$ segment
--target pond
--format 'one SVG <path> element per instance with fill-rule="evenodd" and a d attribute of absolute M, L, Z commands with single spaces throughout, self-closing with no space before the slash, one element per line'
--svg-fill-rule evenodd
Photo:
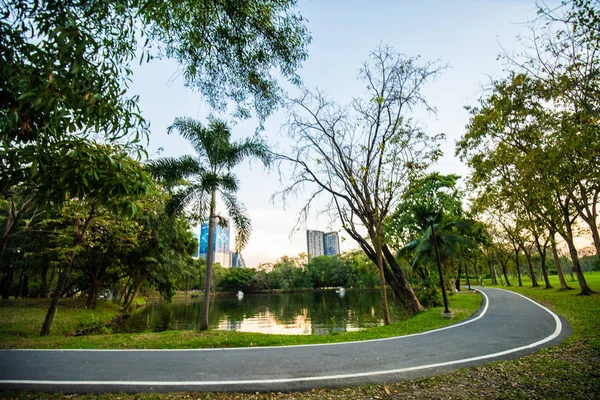
<path fill-rule="evenodd" d="M 246 294 L 241 298 L 234 294 L 212 296 L 209 314 L 209 326 L 214 329 L 247 332 L 282 334 L 325 335 L 333 331 L 337 332 L 352 331 L 383 325 L 383 319 L 381 307 L 381 293 L 377 290 L 350 290 L 344 291 L 324 290 L 287 293 Z M 114 332 L 133 332 L 179 330 L 199 330 L 203 300 L 189 296 L 177 296 L 172 303 L 157 302 L 138 310 L 114 328 Z M 396 321 L 407 317 L 403 308 L 389 292 L 391 316 Z"/>

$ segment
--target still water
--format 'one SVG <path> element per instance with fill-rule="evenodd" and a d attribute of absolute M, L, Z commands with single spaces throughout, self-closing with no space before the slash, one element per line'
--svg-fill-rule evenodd
<path fill-rule="evenodd" d="M 211 300 L 209 319 L 210 328 L 246 332 L 289 334 L 312 334 L 321 335 L 336 332 L 353 331 L 383 325 L 381 306 L 381 295 L 379 291 L 363 290 L 349 290 L 342 292 L 328 290 L 291 293 L 247 294 L 240 298 L 236 294 L 215 296 Z M 177 330 L 195 330 L 199 329 L 202 312 L 202 299 L 189 297 L 177 297 L 169 304 L 162 302 L 151 304 L 135 312 L 115 328 L 115 332 L 133 332 Z M 390 312 L 394 320 L 407 318 L 405 311 L 389 294 L 390 304 Z"/>

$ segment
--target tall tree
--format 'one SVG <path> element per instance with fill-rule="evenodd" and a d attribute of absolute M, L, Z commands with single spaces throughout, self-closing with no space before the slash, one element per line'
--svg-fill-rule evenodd
<path fill-rule="evenodd" d="M 474 170 L 471 180 L 472 184 L 483 191 L 495 190 L 500 196 L 497 201 L 504 201 L 510 209 L 520 209 L 535 217 L 534 228 L 542 220 L 548 231 L 559 233 L 567 242 L 583 295 L 591 293 L 580 267 L 574 241 L 573 226 L 575 219 L 572 197 L 568 193 L 563 165 L 570 162 L 569 156 L 561 151 L 563 145 L 557 140 L 564 132 L 554 110 L 547 111 L 547 102 L 553 101 L 554 91 L 547 91 L 543 82 L 523 74 L 513 74 L 505 81 L 497 82 L 491 95 L 481 101 L 481 107 L 470 110 L 473 114 L 467 133 L 458 143 L 457 152 Z M 537 190 L 531 189 L 534 183 Z"/>
<path fill-rule="evenodd" d="M 402 246 L 413 253 L 413 265 L 425 260 L 434 262 L 437 266 L 445 309 L 445 314 L 450 315 L 446 292 L 446 284 L 443 261 L 457 260 L 459 268 L 457 276 L 458 286 L 460 289 L 460 269 L 464 263 L 465 247 L 475 247 L 475 242 L 468 237 L 475 226 L 475 221 L 469 220 L 462 208 L 462 199 L 461 194 L 457 187 L 458 175 L 445 175 L 438 173 L 431 173 L 423 176 L 413 175 L 401 202 L 397 207 L 393 214 L 386 222 L 386 233 L 388 237 L 394 240 L 398 247 Z"/>
<path fill-rule="evenodd" d="M 416 58 L 396 53 L 389 46 L 381 46 L 371 52 L 369 60 L 363 64 L 358 77 L 368 89 L 362 98 L 354 98 L 348 107 L 339 106 L 320 91 L 313 93 L 305 91 L 301 97 L 292 99 L 287 132 L 295 144 L 290 152 L 280 157 L 283 162 L 291 163 L 293 167 L 290 185 L 279 193 L 284 200 L 299 193 L 306 197 L 307 201 L 299 217 L 299 223 L 305 219 L 316 199 L 322 196 L 327 200 L 327 208 L 333 218 L 339 220 L 346 231 L 375 263 L 379 270 L 385 320 L 389 323 L 387 305 L 386 282 L 391 286 L 395 294 L 410 314 L 423 310 L 407 279 L 384 240 L 383 223 L 399 200 L 410 172 L 417 169 L 424 169 L 439 156 L 438 142 L 442 135 L 428 136 L 410 114 L 417 108 L 434 111 L 422 94 L 423 85 L 438 75 L 442 68 L 435 63 L 420 64 Z M 364 226 L 367 232 L 366 238 L 357 227 L 357 223 Z"/>
<path fill-rule="evenodd" d="M 189 206 L 193 216 L 201 222 L 208 216 L 208 247 L 204 286 L 203 312 L 200 330 L 208 329 L 208 318 L 211 284 L 211 278 L 214 255 L 213 249 L 216 238 L 216 225 L 222 218 L 217 213 L 217 193 L 223 202 L 236 230 L 236 248 L 239 252 L 248 242 L 251 232 L 251 223 L 243 205 L 239 201 L 236 196 L 239 185 L 237 178 L 232 172 L 233 168 L 247 158 L 258 158 L 266 167 L 270 164 L 271 154 L 263 140 L 257 136 L 237 142 L 232 142 L 230 129 L 223 121 L 214 120 L 206 127 L 191 118 L 177 118 L 169 128 L 169 133 L 176 131 L 190 143 L 196 152 L 196 157 L 184 156 L 177 158 L 163 158 L 150 162 L 149 167 L 153 174 L 162 179 L 165 185 L 175 190 L 170 205 L 170 212 L 181 213 Z M 182 180 L 187 184 L 181 185 Z"/>
<path fill-rule="evenodd" d="M 98 208 L 103 207 L 126 218 L 134 214 L 137 207 L 134 201 L 148 192 L 151 181 L 141 165 L 129 157 L 122 148 L 85 142 L 81 142 L 76 148 L 64 148 L 61 157 L 57 157 L 52 161 L 62 163 L 61 170 L 67 172 L 64 187 L 68 189 L 67 196 L 71 199 L 77 199 L 84 203 L 83 209 L 72 218 L 72 246 L 64 258 L 63 265 L 55 291 L 41 330 L 41 336 L 49 335 L 60 295 L 66 287 L 69 275 L 77 253 L 78 247 L 83 241 L 90 223 L 97 215 Z M 60 205 L 65 195 L 60 189 L 54 191 L 48 188 L 50 199 L 56 198 Z M 49 187 L 52 183 L 45 182 Z"/>
<path fill-rule="evenodd" d="M 539 88 L 543 90 L 544 111 L 554 119 L 551 139 L 546 156 L 554 171 L 554 178 L 561 194 L 569 197 L 571 206 L 589 227 L 597 256 L 600 261 L 600 235 L 597 222 L 600 196 L 600 170 L 598 159 L 600 148 L 600 44 L 599 38 L 600 2 L 596 0 L 573 0 L 563 2 L 560 7 L 551 8 L 541 2 L 539 13 L 541 17 L 531 26 L 532 34 L 520 39 L 526 50 L 515 56 L 504 55 L 510 66 L 540 82 Z"/>

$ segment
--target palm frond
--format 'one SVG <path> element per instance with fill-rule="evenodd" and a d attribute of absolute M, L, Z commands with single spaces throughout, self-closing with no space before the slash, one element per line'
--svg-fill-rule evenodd
<path fill-rule="evenodd" d="M 254 136 L 254 137 L 246 139 L 240 142 L 234 143 L 231 147 L 230 154 L 228 158 L 229 164 L 229 168 L 232 168 L 242 162 L 246 158 L 256 158 L 262 162 L 265 167 L 269 166 L 273 159 L 273 155 L 265 141 L 259 136 Z"/>
<path fill-rule="evenodd" d="M 207 172 L 198 177 L 199 183 L 205 190 L 210 191 L 214 190 L 218 190 L 221 185 L 221 181 L 222 177 L 218 174 L 211 172 Z"/>
<path fill-rule="evenodd" d="M 203 222 L 208 219 L 210 212 L 210 191 L 205 188 L 201 184 L 197 184 L 194 186 L 196 189 L 190 200 L 188 210 L 191 217 L 193 221 L 199 223 Z"/>
<path fill-rule="evenodd" d="M 186 155 L 176 158 L 168 157 L 149 161 L 146 165 L 151 175 L 163 183 L 167 188 L 171 188 L 180 184 L 181 180 L 199 174 L 203 169 L 198 160 L 188 155 Z"/>
<path fill-rule="evenodd" d="M 237 199 L 234 193 L 225 191 L 221 191 L 222 199 L 227 209 L 228 213 L 231 217 L 236 230 L 235 245 L 236 251 L 241 251 L 247 244 L 250 238 L 252 230 L 250 218 L 247 216 L 245 208 Z"/>
<path fill-rule="evenodd" d="M 205 145 L 207 133 L 205 127 L 200 122 L 188 117 L 179 117 L 174 120 L 172 125 L 168 127 L 167 131 L 170 135 L 174 131 L 176 131 L 192 145 L 197 153 L 200 159 L 204 158 L 208 156 Z"/>
<path fill-rule="evenodd" d="M 220 179 L 221 187 L 226 191 L 234 193 L 238 191 L 239 189 L 239 182 L 237 176 L 231 173 L 228 173 L 220 177 Z"/>
<path fill-rule="evenodd" d="M 228 225 L 228 220 L 227 218 L 223 216 L 218 215 L 214 217 L 216 218 L 216 224 L 221 227 L 227 227 Z"/>
<path fill-rule="evenodd" d="M 166 210 L 168 214 L 173 215 L 182 215 L 185 209 L 192 201 L 197 195 L 196 191 L 199 189 L 196 185 L 188 185 L 190 186 L 185 186 L 173 194 L 167 203 Z"/>

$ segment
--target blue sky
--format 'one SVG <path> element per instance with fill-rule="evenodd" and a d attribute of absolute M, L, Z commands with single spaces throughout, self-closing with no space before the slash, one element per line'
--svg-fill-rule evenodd
<path fill-rule="evenodd" d="M 463 106 L 474 105 L 491 79 L 503 76 L 504 64 L 496 58 L 503 48 L 510 52 L 518 50 L 517 35 L 529 33 L 525 22 L 536 17 L 536 5 L 532 0 L 409 1 L 300 0 L 299 5 L 313 39 L 309 49 L 309 58 L 299 72 L 306 87 L 322 89 L 342 105 L 364 92 L 362 86 L 356 79 L 358 69 L 367 58 L 370 51 L 381 43 L 390 45 L 398 52 L 449 65 L 437 81 L 430 83 L 423 89 L 428 101 L 439 110 L 437 115 L 416 114 L 430 134 L 444 132 L 448 137 L 443 145 L 444 155 L 433 168 L 444 173 L 456 173 L 465 177 L 469 170 L 454 156 L 454 143 L 462 136 L 469 117 Z M 253 222 L 253 235 L 243 254 L 248 266 L 253 267 L 262 262 L 272 262 L 283 255 L 295 255 L 306 250 L 306 238 L 304 229 L 291 234 L 302 203 L 300 199 L 284 208 L 282 204 L 271 202 L 271 195 L 282 187 L 275 171 L 265 171 L 257 164 L 245 163 L 236 170 L 241 182 L 239 197 L 244 203 Z M 151 122 L 149 153 L 153 156 L 159 147 L 163 148 L 162 156 L 176 156 L 193 153 L 191 147 L 180 137 L 166 134 L 166 130 L 175 117 L 191 117 L 204 121 L 211 111 L 198 94 L 184 87 L 175 63 L 156 60 L 135 69 L 130 92 L 139 95 L 143 115 Z M 281 125 L 287 121 L 280 111 L 266 121 L 264 135 L 272 145 L 284 151 L 288 144 L 281 131 Z M 232 126 L 233 138 L 242 138 L 254 134 L 256 121 L 243 121 Z M 328 218 L 315 216 L 307 222 L 307 229 L 338 230 L 339 226 L 329 224 Z M 342 240 L 342 251 L 355 247 L 353 240 Z"/>

